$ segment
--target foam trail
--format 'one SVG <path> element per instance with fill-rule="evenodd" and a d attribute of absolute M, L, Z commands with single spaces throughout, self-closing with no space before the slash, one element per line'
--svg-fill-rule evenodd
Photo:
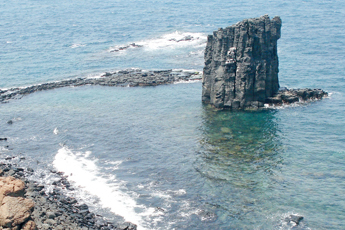
<path fill-rule="evenodd" d="M 189 33 L 187 32 L 185 33 L 177 31 L 176 32 L 167 34 L 162 36 L 162 37 L 156 39 L 152 39 L 141 42 L 138 42 L 138 44 L 150 49 L 155 49 L 171 47 L 182 47 L 189 46 L 193 45 L 200 46 L 200 44 L 206 43 L 207 36 L 201 33 Z"/>
<path fill-rule="evenodd" d="M 84 45 L 86 44 L 73 44 L 69 47 L 73 49 L 75 48 L 82 47 L 86 46 Z"/>
<path fill-rule="evenodd" d="M 156 38 L 140 41 L 126 45 L 110 47 L 109 52 L 118 51 L 124 51 L 130 48 L 134 48 L 141 47 L 147 50 L 154 50 L 168 48 L 174 48 L 195 47 L 202 48 L 206 46 L 207 36 L 201 33 L 181 32 L 177 31 L 172 33 L 166 34 L 158 38 Z"/>
<path fill-rule="evenodd" d="M 105 208 L 110 208 L 111 211 L 118 215 L 122 216 L 125 220 L 133 223 L 137 225 L 138 229 L 145 229 L 142 225 L 144 216 L 149 216 L 153 214 L 154 210 L 153 208 L 147 208 L 137 204 L 135 200 L 126 193 L 121 192 L 121 182 L 114 177 L 110 181 L 100 176 L 100 172 L 95 162 L 97 161 L 86 158 L 90 155 L 90 152 L 82 153 L 74 153 L 66 147 L 59 149 L 55 157 L 53 164 L 59 171 L 63 171 L 66 175 L 70 175 L 68 180 L 74 181 L 76 186 L 81 188 L 90 194 L 98 197 L 101 205 Z M 141 213 L 136 213 L 135 208 L 142 210 L 144 211 Z"/>

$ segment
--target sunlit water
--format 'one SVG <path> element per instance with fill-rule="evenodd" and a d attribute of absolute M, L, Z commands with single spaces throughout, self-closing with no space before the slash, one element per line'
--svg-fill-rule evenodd
<path fill-rule="evenodd" d="M 55 177 L 48 172 L 52 168 L 64 172 L 78 189 L 71 194 L 89 205 L 91 209 L 112 220 L 124 219 L 137 224 L 139 229 L 289 229 L 293 227 L 283 220 L 291 214 L 299 214 L 305 217 L 298 229 L 345 229 L 345 157 L 345 120 L 344 85 L 345 60 L 344 33 L 345 7 L 343 1 L 292 1 L 288 2 L 256 1 L 225 2 L 183 1 L 64 1 L 55 4 L 50 1 L 0 2 L 0 48 L 0 88 L 27 85 L 79 76 L 96 76 L 106 71 L 129 68 L 156 69 L 185 69 L 202 71 L 206 36 L 219 27 L 225 27 L 245 18 L 260 16 L 268 12 L 271 16 L 280 15 L 283 21 L 282 37 L 279 41 L 280 75 L 281 86 L 321 88 L 331 93 L 329 98 L 311 103 L 258 112 L 242 112 L 216 111 L 201 103 L 201 82 L 153 87 L 123 88 L 94 86 L 72 87 L 36 93 L 0 106 L 0 137 L 7 137 L 9 141 L 0 143 L 1 160 L 8 155 L 22 155 L 27 158 L 20 163 L 36 169 L 35 179 L 51 185 Z M 109 51 L 132 43 L 144 46 L 117 52 Z M 192 41 L 174 42 L 189 35 L 193 37 Z M 12 125 L 7 124 L 7 120 L 14 120 Z"/>

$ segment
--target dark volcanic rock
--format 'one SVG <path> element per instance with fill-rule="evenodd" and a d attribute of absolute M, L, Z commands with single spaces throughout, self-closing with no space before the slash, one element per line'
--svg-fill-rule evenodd
<path fill-rule="evenodd" d="M 164 70 L 150 71 L 143 71 L 139 69 L 130 69 L 126 70 L 122 70 L 115 72 L 107 72 L 103 74 L 100 78 L 79 78 L 46 83 L 27 87 L 19 88 L 13 88 L 6 90 L 0 90 L 0 103 L 5 103 L 12 99 L 19 99 L 23 96 L 39 91 L 54 89 L 58 88 L 71 86 L 75 87 L 77 86 L 92 85 L 111 86 L 126 87 L 149 86 L 154 86 L 166 84 L 171 84 L 175 82 L 182 81 L 186 81 L 201 80 L 201 76 L 199 72 L 185 71 Z M 11 124 L 14 122 L 11 120 L 6 123 Z M 134 43 L 130 45 L 134 47 Z"/>
<path fill-rule="evenodd" d="M 209 35 L 205 53 L 205 64 L 203 78 L 202 101 L 205 103 L 209 103 L 219 109 L 257 109 L 262 107 L 266 104 L 274 105 L 289 104 L 304 101 L 321 99 L 329 94 L 321 89 L 283 89 L 279 90 L 278 69 L 277 41 L 280 37 L 282 23 L 280 18 L 275 16 L 272 20 L 266 15 L 259 18 L 247 19 L 232 26 L 215 31 L 213 35 Z"/>
<path fill-rule="evenodd" d="M 285 221 L 289 223 L 289 222 L 293 222 L 295 225 L 299 225 L 300 223 L 304 218 L 303 216 L 297 215 L 290 215 L 290 216 L 285 218 Z"/>
<path fill-rule="evenodd" d="M 290 103 L 301 102 L 311 100 L 317 100 L 321 99 L 326 96 L 328 96 L 328 93 L 320 89 L 310 89 L 306 88 L 308 89 L 287 89 L 279 90 L 273 97 L 269 97 L 266 99 L 266 103 L 271 105 L 292 104 Z"/>
<path fill-rule="evenodd" d="M 278 73 L 277 41 L 280 37 L 280 32 L 282 23 L 280 18 L 275 16 L 272 20 L 266 15 L 259 18 L 247 19 L 232 26 L 215 31 L 213 35 L 209 35 L 205 53 L 205 63 L 203 79 L 203 84 L 202 101 L 206 103 L 210 103 L 218 108 L 242 109 L 248 107 L 262 107 L 268 97 L 272 97 L 279 90 Z"/>
<path fill-rule="evenodd" d="M 131 47 L 135 48 L 142 47 L 142 45 L 134 44 L 136 43 L 131 43 L 131 44 L 124 46 L 123 46 L 110 50 L 110 52 L 116 52 L 125 50 Z"/>

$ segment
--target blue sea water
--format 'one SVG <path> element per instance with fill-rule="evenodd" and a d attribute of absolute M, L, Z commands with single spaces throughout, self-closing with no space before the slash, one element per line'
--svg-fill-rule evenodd
<path fill-rule="evenodd" d="M 284 219 L 291 214 L 303 215 L 304 219 L 296 229 L 345 229 L 345 104 L 344 100 L 345 74 L 345 3 L 339 0 L 291 1 L 195 1 L 166 0 L 156 1 L 127 0 L 79 1 L 14 0 L 0 3 L 0 89 L 23 86 L 77 77 L 98 76 L 104 72 L 129 68 L 151 69 L 184 69 L 202 72 L 206 36 L 221 27 L 226 27 L 244 19 L 268 14 L 272 17 L 279 15 L 283 20 L 282 36 L 278 43 L 280 85 L 292 88 L 322 88 L 330 93 L 329 97 L 321 101 L 259 112 L 242 112 L 216 111 L 201 103 L 201 82 L 153 87 L 123 88 L 93 86 L 71 87 L 36 93 L 0 105 L 0 137 L 7 137 L 9 141 L 1 143 L 0 152 L 1 162 L 8 155 L 23 155 L 27 159 L 20 163 L 34 168 L 36 172 L 33 178 L 49 185 L 56 179 L 48 170 L 53 169 L 65 172 L 78 189 L 71 194 L 110 220 L 124 219 L 137 224 L 139 229 L 293 229 Z M 133 43 L 143 46 L 116 52 L 110 51 Z M 189 34 L 193 40 L 175 42 Z M 7 124 L 7 120 L 14 120 L 12 125 Z"/>

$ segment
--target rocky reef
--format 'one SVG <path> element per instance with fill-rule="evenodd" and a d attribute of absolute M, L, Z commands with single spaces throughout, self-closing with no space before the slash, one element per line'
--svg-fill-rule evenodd
<path fill-rule="evenodd" d="M 304 102 L 314 100 L 319 100 L 328 95 L 328 93 L 320 89 L 307 89 L 309 88 L 303 89 L 294 89 L 280 88 L 277 93 L 272 96 L 273 97 L 268 97 L 265 102 L 269 105 L 276 105 L 289 104 L 299 102 Z"/>
<path fill-rule="evenodd" d="M 321 90 L 304 89 L 302 90 L 279 90 L 279 82 L 278 78 L 279 66 L 277 51 L 277 42 L 281 35 L 281 28 L 282 22 L 280 17 L 275 17 L 271 20 L 267 14 L 262 17 L 244 20 L 224 29 L 221 28 L 213 33 L 213 35 L 209 35 L 205 52 L 205 65 L 203 75 L 202 102 L 209 103 L 220 109 L 243 109 L 264 107 L 265 103 L 272 104 L 292 103 L 300 100 L 319 99 L 328 94 Z"/>
<path fill-rule="evenodd" d="M 34 85 L 26 87 L 14 88 L 0 90 L 0 103 L 5 103 L 12 99 L 19 99 L 24 96 L 35 92 L 40 91 L 48 90 L 65 87 L 72 87 L 88 85 L 114 86 L 123 87 L 152 86 L 167 84 L 171 84 L 176 82 L 185 81 L 190 81 L 201 80 L 201 76 L 199 72 L 178 70 L 167 70 L 145 71 L 138 69 L 128 69 L 112 72 L 108 72 L 104 73 L 101 77 L 87 78 L 77 78 L 65 80 Z"/>

